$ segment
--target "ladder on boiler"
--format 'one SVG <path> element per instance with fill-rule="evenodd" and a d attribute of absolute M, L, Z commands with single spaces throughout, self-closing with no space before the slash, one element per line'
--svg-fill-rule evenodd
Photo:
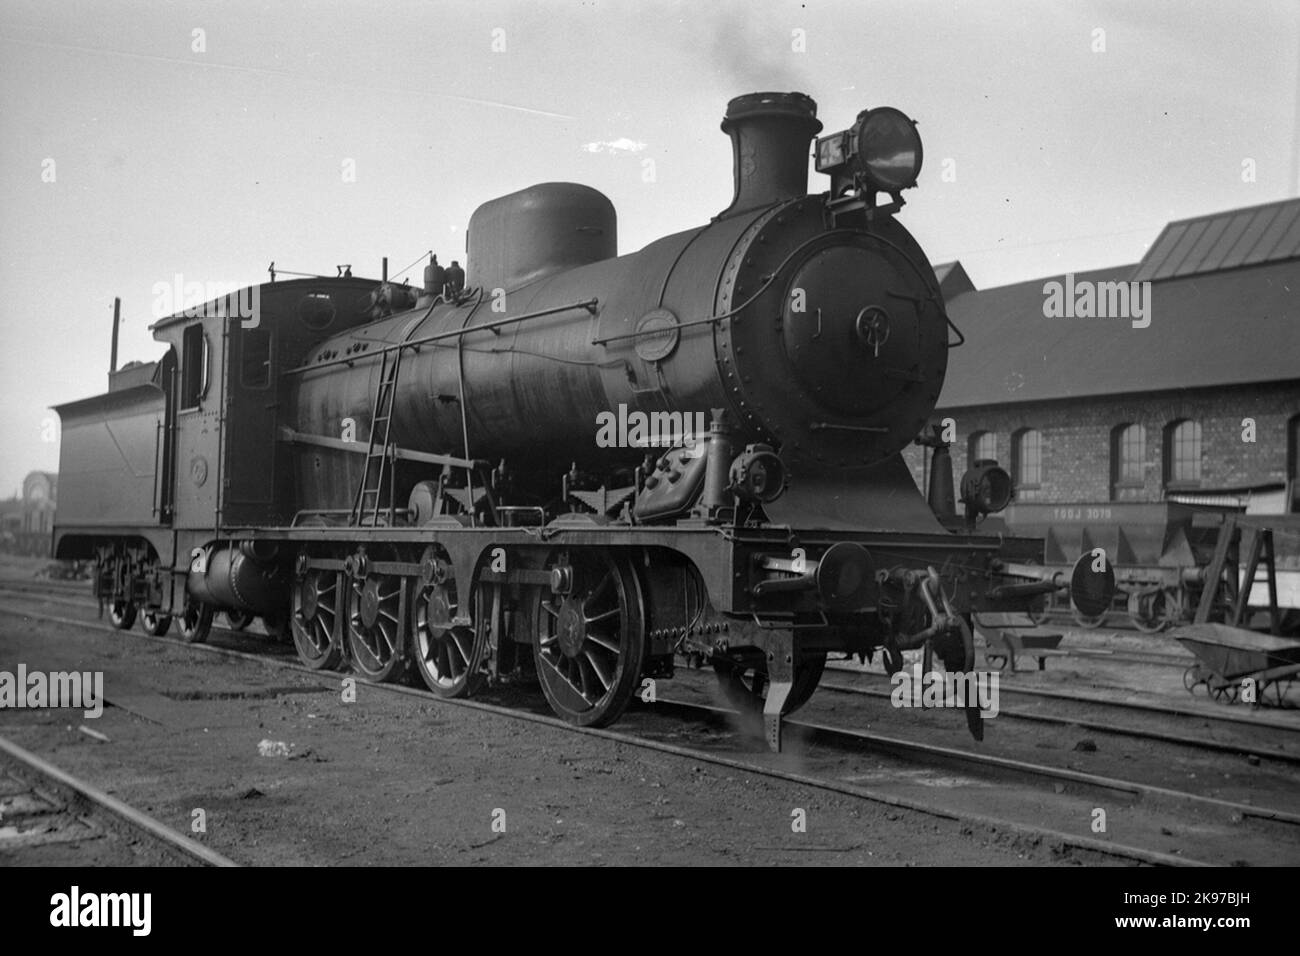
<path fill-rule="evenodd" d="M 391 420 L 403 349 L 398 348 L 383 350 L 379 378 L 372 407 L 373 411 L 364 469 L 355 496 L 349 524 L 353 526 L 379 526 L 382 511 L 390 527 L 395 523 L 395 462 L 392 457 Z M 387 491 L 387 506 L 382 505 Z"/>

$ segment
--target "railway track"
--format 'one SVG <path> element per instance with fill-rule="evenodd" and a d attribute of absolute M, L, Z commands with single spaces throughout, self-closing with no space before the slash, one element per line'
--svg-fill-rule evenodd
<path fill-rule="evenodd" d="M 1060 692 L 1048 689 L 1010 687 L 1000 684 L 999 695 L 1004 700 L 997 717 L 1080 729 L 1103 734 L 1148 740 L 1199 750 L 1258 757 L 1300 767 L 1300 751 L 1285 749 L 1291 744 L 1300 742 L 1300 725 L 1288 728 L 1253 714 L 1211 714 L 1200 710 L 1092 695 Z M 1135 714 L 1152 715 L 1159 720 L 1193 718 L 1203 723 L 1206 732 L 1196 736 L 1156 726 L 1140 726 L 1116 721 L 1124 716 Z M 891 692 L 879 686 L 866 686 L 823 678 L 818 687 L 819 692 L 861 696 L 881 700 L 889 700 Z M 870 684 L 886 684 L 885 675 L 846 669 L 838 673 L 857 676 Z M 1008 696 L 1025 700 L 1020 708 L 1004 706 Z"/>
<path fill-rule="evenodd" d="M 84 866 L 87 845 L 94 845 L 89 857 L 98 865 L 177 865 L 231 867 L 236 863 L 175 831 L 141 811 L 77 778 L 0 736 L 0 865 L 67 865 L 70 861 Z"/>
<path fill-rule="evenodd" d="M 395 684 L 372 685 L 389 692 L 537 723 L 839 793 L 905 810 L 982 826 L 1104 858 L 1157 865 L 1212 863 L 1230 860 L 1290 861 L 1300 834 L 1300 815 L 1062 768 L 1056 768 L 858 731 L 790 720 L 787 754 L 770 755 L 744 743 L 750 735 L 743 716 L 715 707 L 672 699 L 634 706 L 616 729 L 577 728 L 548 715 L 478 699 L 442 701 L 425 690 Z M 261 665 L 321 676 L 284 656 L 226 648 L 219 645 L 191 645 L 86 621 L 10 608 L 4 612 L 254 661 Z M 1134 839 L 1130 842 L 1088 835 L 1087 818 L 1105 807 Z M 1196 860 L 1175 846 L 1164 850 L 1158 845 L 1195 837 L 1203 854 Z M 762 738 L 755 724 L 751 744 Z M 1167 826 L 1177 819 L 1179 830 Z"/>
<path fill-rule="evenodd" d="M 1174 718 L 1193 717 L 1213 725 L 1246 725 L 1286 734 L 1275 722 L 1249 711 L 1234 711 L 1223 705 L 1216 714 L 1195 708 L 1041 688 L 1013 687 L 1004 682 L 999 686 L 1002 695 L 1090 708 L 1098 707 L 1117 712 L 1142 713 Z M 1173 733 L 1091 719 L 1085 715 L 1065 715 L 1013 710 L 1002 707 L 1000 716 L 1061 725 L 1074 725 L 1086 729 L 1177 744 L 1202 746 L 1206 749 L 1251 755 L 1300 764 L 1300 755 L 1287 753 L 1278 746 L 1268 747 L 1259 740 L 1243 740 L 1238 743 L 1224 743 Z M 0 580 L 0 594 L 11 593 L 36 595 L 42 602 L 72 607 L 96 608 L 95 601 L 88 594 L 79 598 L 53 595 L 39 585 L 25 584 L 15 588 L 12 582 Z M 880 698 L 889 696 L 887 691 L 834 682 L 824 678 L 817 687 L 832 692 Z M 840 665 L 833 661 L 827 663 L 827 671 L 840 673 L 848 677 L 883 683 L 888 679 L 883 673 Z M 1183 664 L 1193 659 L 1189 654 Z"/>

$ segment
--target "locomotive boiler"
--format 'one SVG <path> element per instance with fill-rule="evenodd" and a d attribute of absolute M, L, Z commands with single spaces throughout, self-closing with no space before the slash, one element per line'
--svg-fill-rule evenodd
<path fill-rule="evenodd" d="M 394 680 L 413 668 L 436 694 L 460 697 L 497 680 L 537 681 L 557 715 L 586 726 L 616 720 L 636 691 L 685 663 L 711 665 L 732 702 L 763 713 L 769 743 L 779 746 L 781 719 L 811 697 L 829 655 L 882 655 L 892 671 L 910 647 L 955 672 L 973 669 L 972 613 L 1023 609 L 1041 594 L 1067 589 L 1084 611 L 1110 601 L 1114 580 L 1104 558 L 1079 563 L 1070 580 L 1036 571 L 1041 540 L 979 534 L 978 519 L 1007 505 L 1010 479 L 990 461 L 963 478 L 959 516 L 945 446 L 925 429 L 959 333 L 948 320 L 931 263 L 898 218 L 903 191 L 916 185 L 923 152 L 913 121 L 892 107 L 862 111 L 851 126 L 823 137 L 812 99 L 799 93 L 756 93 L 732 99 L 721 126 L 733 143 L 734 196 L 711 221 L 619 257 L 614 205 L 593 188 L 548 182 L 485 203 L 470 220 L 464 289 L 431 262 L 423 288 L 348 278 L 265 283 L 258 317 L 176 314 L 154 327 L 170 348 L 149 381 L 62 409 L 70 460 L 84 460 L 109 407 L 132 422 L 136 436 L 156 422 L 151 494 L 132 470 L 138 514 L 59 528 L 60 551 L 100 557 L 99 590 L 119 618 L 144 609 L 151 625 L 179 614 L 183 633 L 201 640 L 215 611 L 257 616 L 291 633 L 303 661 L 316 668 L 349 664 L 371 680 Z M 923 498 L 897 453 L 917 438 L 935 448 L 934 485 Z M 816 168 L 830 188 L 808 194 L 808 156 L 815 139 Z"/>

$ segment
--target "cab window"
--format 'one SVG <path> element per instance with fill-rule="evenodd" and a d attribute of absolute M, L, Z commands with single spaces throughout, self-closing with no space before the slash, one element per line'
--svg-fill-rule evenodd
<path fill-rule="evenodd" d="M 196 324 L 184 330 L 182 341 L 181 388 L 180 408 L 184 409 L 197 408 L 207 391 L 209 372 L 209 353 L 208 340 L 201 325 Z"/>
<path fill-rule="evenodd" d="M 241 346 L 240 379 L 242 387 L 249 389 L 260 389 L 269 386 L 271 378 L 271 338 L 269 330 L 262 328 L 240 329 Z"/>

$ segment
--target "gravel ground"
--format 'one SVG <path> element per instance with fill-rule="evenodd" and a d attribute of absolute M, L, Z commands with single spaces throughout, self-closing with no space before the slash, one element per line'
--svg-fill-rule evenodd
<path fill-rule="evenodd" d="M 339 677 L 276 672 L 258 663 L 0 613 L 0 670 L 13 670 L 19 662 L 44 670 L 103 670 L 106 697 L 122 702 L 90 721 L 74 710 L 0 710 L 0 734 L 241 863 L 261 865 L 490 864 L 725 864 L 964 865 L 1081 862 L 1080 857 L 1033 839 L 970 826 L 476 710 L 399 696 L 358 683 L 355 703 L 345 703 Z M 61 605 L 48 613 L 78 617 L 82 612 Z M 86 735 L 84 725 L 109 738 L 105 743 Z M 201 810 L 207 832 L 192 832 Z"/>

